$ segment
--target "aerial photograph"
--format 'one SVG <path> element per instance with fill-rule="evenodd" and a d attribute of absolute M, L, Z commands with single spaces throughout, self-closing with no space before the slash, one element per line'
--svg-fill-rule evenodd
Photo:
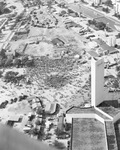
<path fill-rule="evenodd" d="M 0 0 L 0 150 L 120 150 L 120 0 Z"/>

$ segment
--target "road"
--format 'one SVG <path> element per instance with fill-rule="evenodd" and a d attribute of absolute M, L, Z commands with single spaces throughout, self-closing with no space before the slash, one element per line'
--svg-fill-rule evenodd
<path fill-rule="evenodd" d="M 79 5 L 79 12 L 81 12 L 88 17 L 89 17 L 93 19 L 95 18 L 99 18 L 101 22 L 102 21 L 107 24 L 108 24 L 108 26 L 115 30 L 116 30 L 115 26 L 113 25 L 120 25 L 120 21 L 118 21 L 113 18 L 103 14 L 103 13 L 99 11 L 94 9 L 93 11 L 93 8 L 91 8 L 88 6 L 81 3 Z M 78 12 L 78 6 L 77 4 L 74 8 L 74 11 L 76 6 L 76 12 Z"/>

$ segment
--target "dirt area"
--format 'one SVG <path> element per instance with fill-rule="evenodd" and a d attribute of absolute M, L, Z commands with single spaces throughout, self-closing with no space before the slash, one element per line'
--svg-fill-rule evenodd
<path fill-rule="evenodd" d="M 26 54 L 34 56 L 46 56 L 47 54 L 53 56 L 54 50 L 53 51 L 53 46 L 54 45 L 43 42 L 38 43 L 40 44 L 36 44 L 28 45 L 25 51 L 25 55 Z"/>
<path fill-rule="evenodd" d="M 67 147 L 67 143 L 70 138 L 64 139 L 58 139 L 55 132 L 57 128 L 58 122 L 58 116 L 59 116 L 72 106 L 78 106 L 85 102 L 90 102 L 91 96 L 90 83 L 89 79 L 90 71 L 90 60 L 88 60 L 88 56 L 86 55 L 86 51 L 90 49 L 87 44 L 88 40 L 85 41 L 85 38 L 80 36 L 78 31 L 77 33 L 73 27 L 67 29 L 64 21 L 69 18 L 65 17 L 61 17 L 57 14 L 49 15 L 49 11 L 43 9 L 44 13 L 48 13 L 46 16 L 40 14 L 40 11 L 37 12 L 38 21 L 37 24 L 41 22 L 44 23 L 43 27 L 37 26 L 32 25 L 32 21 L 30 21 L 29 28 L 29 32 L 24 39 L 24 34 L 17 38 L 11 40 L 7 47 L 7 49 L 11 51 L 13 55 L 12 56 L 13 59 L 18 61 L 20 65 L 16 65 L 16 63 L 11 63 L 11 66 L 1 67 L 0 90 L 0 101 L 3 108 L 0 109 L 0 115 L 2 123 L 6 123 L 11 116 L 16 115 L 22 115 L 23 119 L 21 123 L 16 121 L 13 127 L 22 132 L 26 125 L 31 126 L 30 128 L 37 130 L 39 129 L 39 133 L 44 131 L 45 136 L 37 137 L 49 144 L 60 145 L 58 144 L 63 143 L 62 149 Z M 57 103 L 59 107 L 59 111 L 55 114 L 50 116 L 44 116 L 44 112 L 42 115 L 37 113 L 38 103 L 42 112 L 48 103 Z M 46 25 L 46 21 L 52 24 L 57 19 L 59 23 L 49 29 Z M 30 112 L 34 112 L 35 117 L 32 121 L 28 121 L 28 116 Z M 42 117 L 42 124 L 36 125 L 35 120 L 39 118 L 40 121 Z M 33 133 L 29 133 L 32 138 L 36 138 L 35 131 L 30 131 Z M 79 24 L 79 18 L 74 20 L 74 16 L 71 20 Z M 86 26 L 83 27 L 81 23 L 77 30 L 79 31 L 82 27 L 86 29 Z M 20 97 L 24 96 L 24 95 L 28 97 L 23 100 L 20 100 Z M 35 97 L 40 97 L 37 103 Z M 15 55 L 15 51 L 20 55 L 17 56 Z M 9 76 L 7 76 L 7 72 L 9 72 Z M 11 76 L 11 80 L 7 80 Z M 32 59 L 32 64 L 30 63 Z M 50 129 L 50 124 L 52 126 Z"/>

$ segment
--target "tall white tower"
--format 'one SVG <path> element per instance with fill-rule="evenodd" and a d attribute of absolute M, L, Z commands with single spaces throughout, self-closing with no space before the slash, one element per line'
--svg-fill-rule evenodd
<path fill-rule="evenodd" d="M 104 102 L 104 60 L 102 59 L 97 59 L 92 57 L 91 62 L 91 104 L 92 106 L 96 106 L 99 105 L 103 100 Z"/>

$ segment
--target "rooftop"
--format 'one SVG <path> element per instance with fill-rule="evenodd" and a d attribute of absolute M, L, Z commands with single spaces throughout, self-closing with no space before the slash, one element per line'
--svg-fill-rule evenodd
<path fill-rule="evenodd" d="M 119 112 L 120 114 L 120 109 L 118 103 L 118 101 L 105 101 L 103 102 L 97 106 L 98 108 L 106 113 L 112 117 L 116 116 Z"/>
<path fill-rule="evenodd" d="M 68 114 L 74 114 L 87 113 L 94 113 L 95 111 L 95 109 L 93 107 L 89 108 L 85 108 L 81 109 L 83 108 L 72 106 L 74 107 L 69 108 L 66 112 Z"/>
<path fill-rule="evenodd" d="M 97 120 L 95 119 L 91 119 L 85 118 L 87 119 L 82 118 L 82 119 L 79 118 L 75 119 L 77 118 L 73 119 L 73 128 L 72 133 L 73 131 L 72 135 L 73 133 L 72 142 L 72 149 L 75 150 L 81 150 L 79 149 L 84 150 L 82 149 L 87 150 L 95 150 L 99 149 L 100 150 L 106 150 L 106 146 L 104 130 L 104 124 L 103 124 Z"/>
<path fill-rule="evenodd" d="M 95 51 L 91 50 L 91 51 L 86 52 L 91 55 L 93 57 L 99 57 L 99 56 Z"/>
<path fill-rule="evenodd" d="M 116 49 L 115 48 L 108 45 L 103 41 L 100 39 L 96 39 L 93 41 L 97 42 L 100 47 L 104 50 L 109 50 L 110 53 L 116 51 Z"/>
<path fill-rule="evenodd" d="M 109 120 L 110 119 L 98 111 L 93 107 L 89 108 L 83 108 L 72 106 L 74 107 L 72 107 L 65 112 L 68 114 L 81 114 L 86 113 L 87 114 L 91 113 L 96 114 L 103 118 L 104 119 L 105 119 Z"/>
<path fill-rule="evenodd" d="M 99 109 L 100 109 L 112 117 L 116 116 L 119 112 L 120 114 L 120 109 L 119 108 L 115 108 L 112 106 L 108 106 L 104 107 L 99 107 Z"/>
<path fill-rule="evenodd" d="M 10 116 L 8 120 L 11 121 L 17 121 L 15 122 L 19 121 L 20 117 L 20 115 L 12 115 L 14 116 Z"/>
<path fill-rule="evenodd" d="M 70 9 L 74 11 L 75 12 L 80 12 L 80 8 L 78 4 L 77 5 L 72 3 L 71 3 L 69 4 L 68 5 L 68 9 Z"/>

